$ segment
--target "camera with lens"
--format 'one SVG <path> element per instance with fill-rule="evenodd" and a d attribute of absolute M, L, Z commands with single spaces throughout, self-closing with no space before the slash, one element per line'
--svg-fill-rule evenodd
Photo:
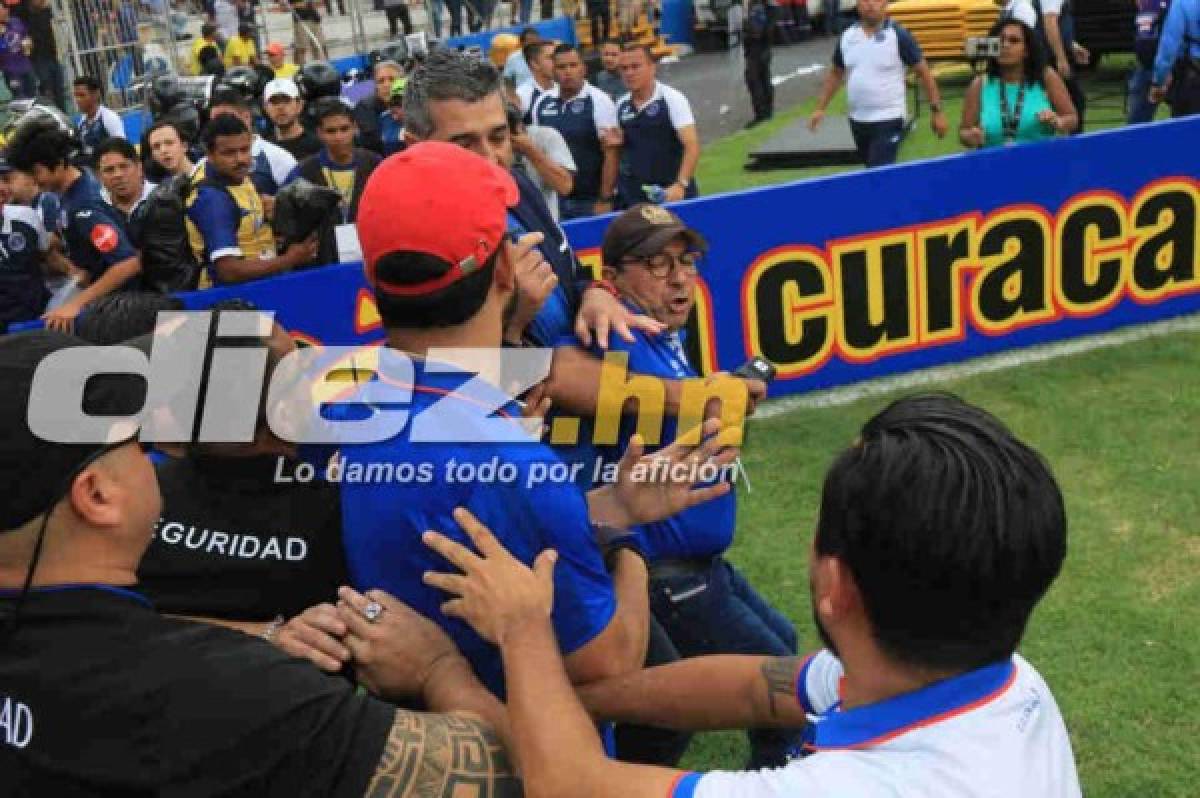
<path fill-rule="evenodd" d="M 999 55 L 1001 47 L 1001 42 L 999 37 L 990 37 L 967 37 L 965 45 L 965 54 L 967 58 L 976 59 L 985 59 L 994 58 Z"/>

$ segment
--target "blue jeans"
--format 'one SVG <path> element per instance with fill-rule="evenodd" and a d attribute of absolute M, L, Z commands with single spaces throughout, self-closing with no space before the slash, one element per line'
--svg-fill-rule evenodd
<path fill-rule="evenodd" d="M 66 107 L 65 85 L 62 64 L 53 58 L 34 59 L 33 64 L 39 85 L 39 91 L 41 95 L 51 100 L 55 106 L 65 111 Z"/>
<path fill-rule="evenodd" d="M 1159 105 L 1149 100 L 1148 94 L 1152 84 L 1152 70 L 1144 67 L 1139 64 L 1134 69 L 1130 76 L 1128 83 L 1128 115 L 1127 124 L 1141 124 L 1151 122 Z"/>
<path fill-rule="evenodd" d="M 529 23 L 532 15 L 533 0 L 519 0 L 519 20 L 520 24 L 525 25 Z"/>
<path fill-rule="evenodd" d="M 903 137 L 904 124 L 902 119 L 886 120 L 875 122 L 859 122 L 851 119 L 850 124 L 852 133 L 860 158 L 868 168 L 892 164 L 896 161 L 899 145 Z"/>
<path fill-rule="evenodd" d="M 694 572 L 657 575 L 655 567 L 651 567 L 649 607 L 683 658 L 717 654 L 734 654 L 791 657 L 796 655 L 797 635 L 791 622 L 757 593 L 747 580 L 722 557 L 716 557 L 707 568 L 699 565 Z M 799 730 L 772 730 L 748 730 L 752 754 L 747 769 L 778 767 L 786 763 L 788 750 L 799 744 Z"/>

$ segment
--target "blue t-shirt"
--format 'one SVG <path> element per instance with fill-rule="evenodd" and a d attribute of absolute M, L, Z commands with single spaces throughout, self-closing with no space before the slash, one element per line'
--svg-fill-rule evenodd
<path fill-rule="evenodd" d="M 345 462 L 341 482 L 345 552 L 352 583 L 358 589 L 382 588 L 437 623 L 449 634 L 487 688 L 503 698 L 503 670 L 499 652 L 462 622 L 443 616 L 439 607 L 449 596 L 422 583 L 423 572 L 455 570 L 421 542 L 421 535 L 430 528 L 470 545 L 451 515 L 454 508 L 464 506 L 486 525 L 515 557 L 528 564 L 546 547 L 558 551 L 552 620 L 562 652 L 569 655 L 594 639 L 609 625 L 616 608 L 615 592 L 592 534 L 585 497 L 570 481 L 545 480 L 529 486 L 532 476 L 563 465 L 549 448 L 536 441 L 463 443 L 413 442 L 410 437 L 422 424 L 479 441 L 490 423 L 511 431 L 520 409 L 495 387 L 468 381 L 462 372 L 432 373 L 419 361 L 414 363 L 415 376 L 407 426 L 386 442 L 342 447 Z M 371 483 L 351 479 L 352 468 L 391 463 L 397 471 L 392 478 Z M 510 473 L 484 474 L 477 469 L 492 463 L 510 469 Z M 446 476 L 449 465 L 457 469 L 453 478 Z"/>
<path fill-rule="evenodd" d="M 61 196 L 61 224 L 69 258 L 77 266 L 87 271 L 93 279 L 99 277 L 112 266 L 136 256 L 137 252 L 130 241 L 120 213 L 103 200 L 100 184 L 88 170 L 81 170 L 81 175 Z"/>
<path fill-rule="evenodd" d="M 703 503 L 662 521 L 636 527 L 647 560 L 703 558 L 721 554 L 732 544 L 736 523 L 736 499 L 732 490 L 722 497 Z M 610 336 L 609 351 L 628 353 L 627 371 L 630 375 L 639 374 L 672 379 L 695 378 L 699 376 L 689 362 L 684 349 L 682 331 L 652 337 L 634 329 L 635 342 L 630 343 L 617 336 Z M 628 447 L 630 438 L 637 430 L 637 416 L 624 416 L 621 422 L 616 446 L 592 445 L 594 428 L 588 419 L 580 424 L 580 444 L 561 452 L 564 459 L 573 463 L 583 462 L 580 476 L 597 474 L 595 462 L 597 458 L 604 463 L 617 463 Z M 668 414 L 664 419 L 659 445 L 645 447 L 648 453 L 670 444 L 676 439 L 678 418 Z M 576 339 L 562 339 L 560 345 L 579 345 Z M 602 359 L 604 352 L 594 345 L 591 352 Z M 630 305 L 635 312 L 641 311 Z"/>

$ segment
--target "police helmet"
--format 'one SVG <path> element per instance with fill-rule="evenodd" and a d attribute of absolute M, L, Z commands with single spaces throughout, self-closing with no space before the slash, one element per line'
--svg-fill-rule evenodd
<path fill-rule="evenodd" d="M 327 62 L 322 61 L 306 62 L 294 78 L 306 103 L 310 104 L 321 97 L 330 96 L 339 96 L 341 92 L 341 79 L 339 74 L 333 66 Z"/>

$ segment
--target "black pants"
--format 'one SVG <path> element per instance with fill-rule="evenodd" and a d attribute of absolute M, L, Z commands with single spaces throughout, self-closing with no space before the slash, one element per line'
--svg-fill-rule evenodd
<path fill-rule="evenodd" d="M 397 37 L 398 33 L 398 20 L 403 26 L 405 35 L 412 33 L 412 25 L 410 11 L 406 3 L 401 5 L 386 7 L 385 11 L 389 29 L 389 35 L 393 38 Z"/>
<path fill-rule="evenodd" d="M 1073 66 L 1071 79 L 1064 81 L 1071 100 L 1075 107 L 1078 115 L 1078 126 L 1073 134 L 1080 134 L 1084 132 L 1085 126 L 1086 95 L 1080 83 L 1078 75 L 1077 68 Z"/>
<path fill-rule="evenodd" d="M 1200 63 L 1189 63 L 1176 68 L 1173 74 L 1172 86 L 1169 92 L 1168 100 L 1173 118 L 1177 118 L 1200 114 Z"/>
<path fill-rule="evenodd" d="M 615 730 L 616 752 L 619 761 L 675 768 L 686 751 L 691 739 L 690 733 L 652 727 L 631 725 L 618 725 Z M 645 666 L 650 667 L 667 664 L 680 659 L 680 654 L 659 622 L 651 615 L 649 619 L 649 635 Z"/>
<path fill-rule="evenodd" d="M 590 21 L 592 34 L 592 47 L 597 50 L 606 38 L 611 27 L 611 10 L 609 2 L 595 2 L 595 0 L 589 0 L 587 10 Z"/>
<path fill-rule="evenodd" d="M 755 120 L 768 119 L 773 115 L 774 103 L 774 88 L 771 81 L 771 69 L 772 51 L 769 45 L 745 47 L 745 83 L 750 94 Z"/>
<path fill-rule="evenodd" d="M 886 120 L 875 122 L 859 122 L 851 119 L 850 124 L 852 133 L 860 158 L 868 168 L 892 164 L 897 160 L 899 144 L 903 136 L 904 126 L 903 119 Z"/>
<path fill-rule="evenodd" d="M 554 14 L 554 0 L 540 0 L 540 12 L 542 20 L 547 20 L 553 18 Z"/>

